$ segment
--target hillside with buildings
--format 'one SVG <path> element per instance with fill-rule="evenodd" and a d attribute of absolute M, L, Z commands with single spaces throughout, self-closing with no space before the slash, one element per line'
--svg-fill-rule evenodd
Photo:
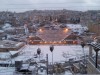
<path fill-rule="evenodd" d="M 74 24 L 80 23 L 81 24 L 84 26 L 85 25 L 86 27 L 87 25 L 90 31 L 90 32 L 97 33 L 95 34 L 100 35 L 99 33 L 100 31 L 99 32 L 100 26 L 100 22 L 99 24 L 100 16 L 100 11 L 87 11 L 83 12 L 79 11 L 74 11 L 68 10 L 62 9 L 64 10 L 37 10 L 22 12 L 19 13 L 6 11 L 0 12 L 0 28 L 7 22 L 8 22 L 14 27 L 22 26 L 26 24 L 27 24 L 29 29 L 32 31 L 31 28 L 31 26 L 35 25 L 38 26 L 44 26 L 45 24 L 49 24 L 48 25 L 55 22 L 56 23 L 71 24 L 73 23 Z"/>
<path fill-rule="evenodd" d="M 84 11 L 86 12 L 78 11 L 74 11 L 68 10 L 62 9 L 64 10 L 37 10 L 22 12 L 18 12 L 20 13 L 6 11 L 0 12 L 0 75 L 52 75 L 60 75 L 87 74 L 100 74 L 100 51 L 99 53 L 100 47 L 100 22 L 99 24 L 100 16 L 100 11 Z"/>

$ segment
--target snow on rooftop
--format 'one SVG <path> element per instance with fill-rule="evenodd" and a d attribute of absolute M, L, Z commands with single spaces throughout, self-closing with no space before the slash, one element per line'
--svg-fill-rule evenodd
<path fill-rule="evenodd" d="M 87 27 L 80 24 L 66 24 L 67 27 L 72 28 L 82 28 L 89 29 Z"/>
<path fill-rule="evenodd" d="M 3 48 L 5 46 L 1 45 L 0 44 L 0 48 Z"/>
<path fill-rule="evenodd" d="M 5 31 L 1 30 L 0 29 L 0 33 L 3 33 Z"/>
<path fill-rule="evenodd" d="M 0 59 L 5 59 L 6 57 L 6 59 L 10 57 L 10 54 L 7 52 L 0 52 Z M 0 60 L 0 62 L 1 62 L 1 61 Z"/>
<path fill-rule="evenodd" d="M 66 24 L 67 27 L 71 29 L 72 29 L 73 32 L 79 32 L 77 33 L 82 34 L 83 32 L 88 30 L 88 27 L 86 26 L 84 26 L 80 24 Z"/>
<path fill-rule="evenodd" d="M 12 54 L 10 55 L 13 55 L 19 52 L 20 51 L 8 51 Z"/>
<path fill-rule="evenodd" d="M 88 28 L 86 26 L 79 24 L 66 24 L 68 27 L 73 28 Z"/>
<path fill-rule="evenodd" d="M 4 29 L 4 30 L 8 28 L 11 28 L 11 24 L 7 23 L 6 22 L 2 28 Z"/>

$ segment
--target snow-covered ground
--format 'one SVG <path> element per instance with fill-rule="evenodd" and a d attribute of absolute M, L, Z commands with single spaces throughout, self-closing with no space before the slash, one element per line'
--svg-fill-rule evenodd
<path fill-rule="evenodd" d="M 53 58 L 54 62 L 62 62 L 67 60 L 71 58 L 76 58 L 76 59 L 83 55 L 83 51 L 81 46 L 79 45 L 67 45 L 57 46 L 58 45 L 54 46 L 53 54 Z M 49 63 L 52 62 L 52 53 L 50 51 L 50 46 L 48 45 L 26 45 L 26 46 L 20 49 L 21 53 L 19 56 L 13 59 L 9 59 L 14 63 L 14 61 L 19 60 L 23 60 L 23 61 L 27 60 L 31 58 L 36 59 L 38 62 L 39 58 L 34 58 L 34 54 L 37 54 L 37 49 L 40 48 L 41 50 L 41 58 L 39 59 L 46 59 L 46 54 L 48 54 Z M 15 70 L 15 68 L 13 67 L 0 67 L 0 75 L 13 75 L 13 74 Z M 89 48 L 87 47 L 84 48 L 85 54 L 88 54 L 89 50 Z M 64 73 L 66 74 L 61 74 L 64 75 L 71 75 L 71 73 L 69 72 Z M 43 75 L 42 73 L 41 75 Z"/>
<path fill-rule="evenodd" d="M 77 59 L 81 56 L 84 55 L 83 52 L 82 47 L 79 45 L 67 45 L 57 46 L 58 45 L 54 46 L 53 55 L 53 60 L 54 62 L 58 62 L 65 61 L 71 58 L 73 58 Z M 46 54 L 48 54 L 49 63 L 50 62 L 52 62 L 52 53 L 50 51 L 50 46 L 48 45 L 27 45 L 23 48 L 22 53 L 24 54 L 22 54 L 13 60 L 25 60 L 31 58 L 33 58 L 35 56 L 33 55 L 37 53 L 37 49 L 40 48 L 41 50 L 41 58 L 39 59 L 45 59 L 46 58 Z M 84 48 L 85 55 L 88 54 L 89 48 L 87 47 Z"/>

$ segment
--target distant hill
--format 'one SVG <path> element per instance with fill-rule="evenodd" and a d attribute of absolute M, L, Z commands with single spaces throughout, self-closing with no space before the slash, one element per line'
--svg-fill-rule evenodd
<path fill-rule="evenodd" d="M 0 23 L 1 25 L 5 23 L 7 21 L 8 21 L 14 26 L 21 26 L 25 24 L 26 23 L 31 26 L 32 25 L 34 24 L 32 23 L 39 24 L 50 23 L 52 21 L 56 21 L 60 23 L 80 23 L 80 24 L 88 26 L 91 32 L 94 32 L 98 34 L 96 35 L 100 35 L 99 33 L 100 31 L 99 32 L 100 28 L 100 10 L 91 10 L 83 12 L 81 11 L 75 11 L 63 9 L 64 10 L 33 10 L 19 13 L 6 11 L 0 12 Z"/>

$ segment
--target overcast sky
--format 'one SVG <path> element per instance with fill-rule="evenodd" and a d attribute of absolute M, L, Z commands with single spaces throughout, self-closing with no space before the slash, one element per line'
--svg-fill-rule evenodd
<path fill-rule="evenodd" d="M 100 10 L 100 0 L 0 0 L 0 11 L 4 11 L 9 10 L 7 11 L 12 11 L 21 12 L 19 11 L 23 12 L 22 11 L 31 10 L 38 9 L 36 10 L 40 9 L 44 10 L 44 9 L 48 10 L 53 9 L 62 9 L 77 10 L 81 11 L 92 10 Z"/>

